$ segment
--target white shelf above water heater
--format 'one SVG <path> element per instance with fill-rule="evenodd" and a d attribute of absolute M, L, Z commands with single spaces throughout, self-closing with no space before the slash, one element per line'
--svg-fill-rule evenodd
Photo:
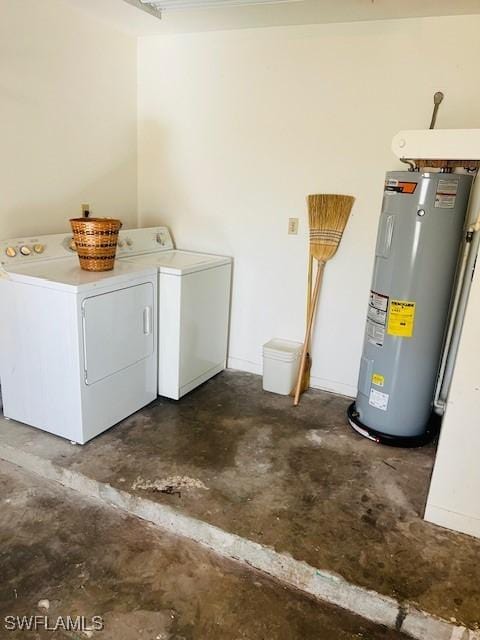
<path fill-rule="evenodd" d="M 480 160 L 480 129 L 430 129 L 426 130 L 409 130 L 401 131 L 395 135 L 392 141 L 392 150 L 399 159 L 419 159 L 417 158 L 436 160 Z"/>

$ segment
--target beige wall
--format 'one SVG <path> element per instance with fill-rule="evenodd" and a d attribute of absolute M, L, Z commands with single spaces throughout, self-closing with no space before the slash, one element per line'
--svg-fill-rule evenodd
<path fill-rule="evenodd" d="M 120 217 L 127 226 L 136 226 L 136 40 L 87 17 L 59 0 L 0 0 L 0 238 L 67 231 L 69 217 L 79 215 L 81 202 L 90 203 L 95 214 Z"/>
<path fill-rule="evenodd" d="M 141 225 L 164 223 L 172 227 L 178 246 L 233 255 L 235 260 L 233 307 L 230 347 L 230 365 L 260 372 L 262 343 L 273 337 L 302 340 L 304 321 L 307 238 L 305 195 L 314 192 L 351 193 L 358 198 L 339 253 L 327 267 L 314 344 L 313 384 L 343 393 L 355 395 L 377 223 L 381 204 L 384 172 L 401 166 L 390 151 L 391 137 L 400 129 L 424 128 L 430 121 L 433 92 L 443 90 L 446 95 L 438 120 L 439 127 L 480 127 L 480 85 L 476 80 L 478 73 L 480 16 L 276 28 L 144 38 L 139 41 L 139 220 Z M 300 217 L 299 236 L 287 236 L 288 217 Z"/>

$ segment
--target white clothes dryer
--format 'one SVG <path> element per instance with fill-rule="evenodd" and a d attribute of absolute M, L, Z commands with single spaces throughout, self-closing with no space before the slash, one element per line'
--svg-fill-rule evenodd
<path fill-rule="evenodd" d="M 0 317 L 0 376 L 5 416 L 82 444 L 109 428 L 155 399 L 157 395 L 157 269 L 151 266 L 116 260 L 114 270 L 106 272 L 87 272 L 80 268 L 78 258 L 69 247 L 70 233 L 0 242 L 0 261 L 3 268 L 0 279 L 2 310 Z"/>

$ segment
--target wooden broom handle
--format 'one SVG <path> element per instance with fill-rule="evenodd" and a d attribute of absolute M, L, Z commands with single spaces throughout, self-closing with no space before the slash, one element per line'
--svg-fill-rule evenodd
<path fill-rule="evenodd" d="M 313 295 L 310 307 L 302 353 L 295 391 L 294 402 L 294 406 L 298 405 L 301 392 L 303 373 L 305 368 L 308 350 L 311 339 L 314 319 L 319 296 L 320 288 L 325 265 L 325 261 L 318 261 L 318 264 Z"/>

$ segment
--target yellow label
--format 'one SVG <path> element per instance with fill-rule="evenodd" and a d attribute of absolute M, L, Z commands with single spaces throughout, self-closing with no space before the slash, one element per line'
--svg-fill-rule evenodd
<path fill-rule="evenodd" d="M 380 374 L 374 373 L 372 376 L 372 384 L 382 387 L 384 386 L 384 380 L 385 382 L 384 376 Z"/>
<path fill-rule="evenodd" d="M 416 303 L 412 301 L 395 300 L 391 300 L 390 305 L 387 330 L 388 334 L 393 336 L 408 337 L 413 337 L 415 315 L 416 307 Z"/>

